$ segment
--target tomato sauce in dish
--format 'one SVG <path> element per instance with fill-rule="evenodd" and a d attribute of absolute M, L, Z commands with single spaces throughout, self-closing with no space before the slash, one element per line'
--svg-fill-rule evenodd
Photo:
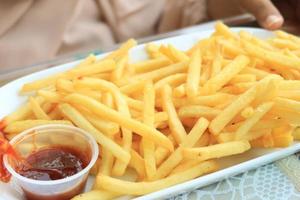
<path fill-rule="evenodd" d="M 88 165 L 90 158 L 89 153 L 85 152 L 80 152 L 73 148 L 65 146 L 51 146 L 36 150 L 30 154 L 25 158 L 22 157 L 17 154 L 5 138 L 0 138 L 0 181 L 5 182 L 9 182 L 11 176 L 5 167 L 3 163 L 3 158 L 4 154 L 10 155 L 14 159 L 15 165 L 14 167 L 16 172 L 21 175 L 30 179 L 45 181 L 57 180 L 65 178 L 74 175 L 84 169 Z M 32 193 L 27 191 L 23 188 L 27 200 L 66 200 L 83 191 L 87 179 L 84 179 L 80 184 L 75 186 L 69 191 L 55 195 L 43 196 Z"/>
<path fill-rule="evenodd" d="M 25 159 L 27 164 L 28 165 L 21 165 L 16 168 L 17 173 L 23 176 L 31 179 L 48 181 L 49 180 L 56 180 L 65 178 L 73 175 L 81 171 L 87 166 L 88 162 L 84 155 L 77 151 L 73 148 L 61 146 L 57 146 L 51 147 L 41 149 L 32 153 Z"/>
<path fill-rule="evenodd" d="M 20 156 L 16 153 L 14 149 L 6 139 L 5 140 L 4 134 L 0 132 L 0 181 L 4 182 L 6 183 L 10 181 L 11 175 L 5 167 L 3 162 L 3 158 L 5 154 L 10 156 L 15 159 L 18 160 L 20 159 Z"/>

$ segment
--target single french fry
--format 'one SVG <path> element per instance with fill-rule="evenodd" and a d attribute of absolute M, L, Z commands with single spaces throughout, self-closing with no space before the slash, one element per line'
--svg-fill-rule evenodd
<path fill-rule="evenodd" d="M 41 107 L 40 105 L 35 98 L 31 97 L 29 97 L 29 102 L 31 106 L 33 112 L 37 119 L 44 120 L 50 120 L 50 118 L 44 111 Z"/>
<path fill-rule="evenodd" d="M 19 133 L 25 130 L 32 128 L 36 126 L 50 124 L 58 124 L 71 125 L 73 124 L 69 121 L 65 120 L 22 120 L 18 121 L 15 121 L 10 123 L 5 127 L 4 132 L 9 133 Z"/>
<path fill-rule="evenodd" d="M 137 42 L 133 39 L 130 39 L 128 40 L 120 46 L 118 50 L 112 52 L 105 57 L 104 60 L 111 59 L 117 59 L 122 56 L 123 56 L 128 53 L 128 52 L 132 47 L 136 46 Z"/>
<path fill-rule="evenodd" d="M 125 117 L 131 118 L 131 117 L 127 103 L 125 99 L 121 93 L 117 90 L 112 90 L 113 93 L 115 98 L 117 108 L 120 114 Z M 132 143 L 132 132 L 131 130 L 121 126 L 122 134 L 122 145 L 125 151 L 126 150 L 129 154 L 130 152 L 130 151 Z M 126 170 L 129 160 L 126 162 L 125 162 L 121 159 L 117 159 L 114 164 L 112 171 L 112 174 L 116 176 L 120 176 L 124 174 Z"/>
<path fill-rule="evenodd" d="M 128 56 L 126 56 L 128 55 L 124 56 L 119 60 L 118 60 L 116 64 L 116 68 L 112 71 L 111 75 L 111 79 L 112 81 L 116 81 L 122 78 L 125 68 L 128 63 Z"/>
<path fill-rule="evenodd" d="M 181 73 L 186 72 L 188 64 L 187 60 L 183 62 L 181 62 L 174 64 L 149 72 L 137 75 L 132 77 L 133 82 L 134 81 L 151 80 L 156 81 L 163 78 L 168 76 L 172 74 Z"/>
<path fill-rule="evenodd" d="M 201 96 L 203 95 L 195 97 L 186 99 L 186 101 L 184 101 L 181 103 L 175 99 L 173 99 L 174 103 L 176 107 L 181 107 L 187 105 L 195 105 L 212 106 L 210 107 L 216 106 L 222 103 L 227 100 L 228 100 L 232 101 L 234 96 L 229 94 L 223 93 L 214 93 L 216 94 Z"/>
<path fill-rule="evenodd" d="M 111 169 L 113 168 L 114 160 L 115 160 L 112 153 L 111 153 L 109 149 L 105 148 L 102 148 L 102 157 L 101 164 L 99 168 L 99 173 L 107 175 L 111 175 Z M 113 98 L 110 92 L 105 92 L 102 97 L 102 100 L 105 105 L 111 108 L 115 107 L 114 106 L 114 103 Z M 97 182 L 95 182 L 94 187 L 94 189 L 97 185 Z M 113 139 L 112 136 L 107 136 L 112 139 Z M 96 128 L 100 128 L 96 126 L 92 123 Z M 119 131 L 119 128 L 118 129 Z"/>
<path fill-rule="evenodd" d="M 64 98 L 64 100 L 73 104 L 81 104 L 81 105 L 86 107 L 96 114 L 97 115 L 111 121 L 119 124 L 119 125 L 129 129 L 138 134 L 144 137 L 146 137 L 154 141 L 157 145 L 161 145 L 171 150 L 172 151 L 173 150 L 173 146 L 169 139 L 160 132 L 141 123 L 136 120 L 126 117 L 116 111 L 112 109 L 107 107 L 101 103 L 89 97 L 84 96 L 79 94 L 72 94 Z"/>
<path fill-rule="evenodd" d="M 28 83 L 24 84 L 20 91 L 22 93 L 24 93 L 38 90 L 44 88 L 48 87 L 50 85 L 54 85 L 57 79 L 63 77 L 63 74 L 58 74 L 54 75 L 38 80 Z"/>
<path fill-rule="evenodd" d="M 194 159 L 197 158 L 200 160 L 206 160 L 228 156 L 238 154 L 240 154 L 250 149 L 250 145 L 248 141 L 232 141 L 234 142 L 229 142 L 225 143 L 217 144 L 205 147 L 191 148 L 185 148 L 183 151 L 184 156 L 188 158 Z"/>
<path fill-rule="evenodd" d="M 152 82 L 147 82 L 144 89 L 143 94 L 144 92 L 144 103 L 143 118 L 143 122 L 150 127 L 154 127 L 155 119 L 155 92 L 154 87 Z M 148 178 L 150 179 L 155 175 L 156 171 L 155 150 L 155 146 L 153 142 L 148 140 L 146 139 L 148 138 L 142 138 L 142 143 L 143 153 L 145 164 L 146 173 Z"/>
<path fill-rule="evenodd" d="M 219 90 L 220 89 L 227 83 L 237 74 L 249 63 L 249 59 L 245 56 L 242 55 L 237 57 L 229 64 L 218 74 L 207 81 L 204 85 L 202 89 L 203 94 L 212 94 Z"/>
<path fill-rule="evenodd" d="M 236 140 L 240 140 L 244 139 L 245 136 L 254 125 L 269 111 L 272 107 L 274 103 L 272 102 L 266 102 L 257 107 L 254 112 L 252 116 L 245 120 L 245 122 L 237 129 L 235 137 Z"/>
<path fill-rule="evenodd" d="M 267 134 L 270 134 L 272 131 L 272 129 L 268 128 L 264 129 L 253 130 L 249 131 L 244 137 L 244 139 L 248 141 L 252 141 L 257 139 Z M 228 142 L 235 141 L 235 136 L 237 135 L 233 132 L 222 132 L 224 133 L 220 133 L 217 137 L 217 141 L 220 143 L 223 143 Z"/>
<path fill-rule="evenodd" d="M 99 131 L 90 124 L 88 120 L 87 120 L 74 108 L 71 105 L 67 104 L 60 104 L 59 107 L 62 113 L 68 118 L 76 125 L 81 128 L 89 132 L 96 140 L 99 144 L 107 149 L 109 149 L 112 154 L 117 158 L 124 161 L 125 162 L 129 162 L 130 158 L 130 154 L 112 140 Z"/>
<path fill-rule="evenodd" d="M 238 35 L 230 30 L 229 27 L 228 27 L 224 24 L 221 22 L 217 22 L 215 26 L 215 30 L 217 35 L 221 35 L 226 37 L 229 38 L 237 39 L 238 37 Z"/>
<path fill-rule="evenodd" d="M 93 190 L 83 193 L 82 193 L 72 198 L 71 200 L 110 200 L 119 196 L 122 196 L 118 193 L 116 193 L 108 191 L 96 189 L 97 190 Z"/>
<path fill-rule="evenodd" d="M 74 78 L 77 77 L 81 77 L 90 75 L 97 74 L 105 72 L 109 72 L 115 69 L 116 68 L 116 64 L 114 60 L 110 59 L 107 59 L 99 61 L 91 65 L 89 65 L 83 68 L 76 68 L 69 70 L 71 71 L 65 72 L 68 74 L 65 76 Z"/>
<path fill-rule="evenodd" d="M 200 80 L 201 66 L 201 56 L 200 51 L 198 48 L 192 55 L 189 65 L 188 70 L 186 84 L 186 93 L 188 97 L 193 97 L 197 95 L 198 93 Z"/>
<path fill-rule="evenodd" d="M 134 93 L 134 92 L 142 90 L 146 82 L 147 81 L 137 81 L 130 83 L 121 87 L 120 86 L 120 91 L 123 93 L 128 95 Z"/>
<path fill-rule="evenodd" d="M 165 85 L 162 89 L 161 91 L 163 107 L 163 110 L 168 113 L 168 120 L 170 129 L 175 139 L 178 144 L 182 143 L 182 142 L 186 136 L 186 132 L 178 116 L 173 103 L 172 100 L 172 93 L 171 89 L 169 85 Z"/>
<path fill-rule="evenodd" d="M 188 106 L 184 106 L 180 107 L 178 111 L 178 115 L 180 118 L 193 117 L 204 117 L 208 119 L 212 119 L 216 117 L 219 113 L 220 115 L 221 110 L 220 110 L 213 108 L 205 106 L 195 105 L 190 105 Z"/>
<path fill-rule="evenodd" d="M 101 187 L 107 190 L 114 192 L 122 192 L 126 194 L 135 195 L 141 195 L 156 191 L 170 186 L 190 180 L 197 177 L 217 170 L 218 166 L 216 162 L 212 161 L 206 161 L 187 170 L 173 175 L 163 179 L 151 182 L 132 182 L 121 180 L 114 178 L 108 176 L 102 175 L 97 176 L 101 185 Z"/>
<path fill-rule="evenodd" d="M 255 99 L 256 95 L 256 87 L 253 87 L 241 95 L 228 106 L 216 117 L 212 120 L 209 126 L 209 131 L 215 135 L 216 135 L 221 132 L 223 128 L 233 119 L 235 115 L 248 105 Z"/>
<path fill-rule="evenodd" d="M 164 67 L 171 64 L 171 61 L 165 57 L 158 57 L 160 58 L 156 58 L 148 60 L 142 61 L 135 63 L 131 64 L 131 66 L 135 68 L 136 73 L 143 73 L 158 69 L 162 67 Z"/>

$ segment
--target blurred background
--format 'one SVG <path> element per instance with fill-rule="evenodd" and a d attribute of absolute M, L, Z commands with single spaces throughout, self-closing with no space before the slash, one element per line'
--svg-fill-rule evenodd
<path fill-rule="evenodd" d="M 98 54 L 115 49 L 120 43 L 130 38 L 135 38 L 141 43 L 159 39 L 212 28 L 217 20 L 221 20 L 226 24 L 232 26 L 241 26 L 262 27 L 269 30 L 280 29 L 296 34 L 300 33 L 298 24 L 300 17 L 300 0 L 278 0 L 274 1 L 266 0 L 149 0 L 59 0 L 0 0 L 0 84 L 16 78 L 36 71 L 83 58 L 92 53 Z"/>

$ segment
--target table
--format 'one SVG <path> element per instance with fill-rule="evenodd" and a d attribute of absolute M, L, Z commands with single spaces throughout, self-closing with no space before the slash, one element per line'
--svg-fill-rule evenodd
<path fill-rule="evenodd" d="M 192 199 L 203 200 L 241 200 L 239 199 L 248 200 L 296 200 L 300 199 L 300 154 L 296 154 L 275 162 L 241 174 L 236 176 L 230 177 L 222 181 L 178 196 L 170 198 L 170 200 L 188 200 Z"/>

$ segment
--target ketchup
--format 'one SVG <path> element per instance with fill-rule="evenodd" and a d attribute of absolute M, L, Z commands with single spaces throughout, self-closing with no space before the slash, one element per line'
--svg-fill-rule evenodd
<path fill-rule="evenodd" d="M 15 159 L 19 159 L 19 155 L 15 152 L 13 148 L 9 143 L 4 137 L 4 136 L 0 131 L 0 181 L 5 182 L 9 182 L 11 175 L 5 167 L 3 161 L 4 154 L 6 154 L 10 156 Z"/>
<path fill-rule="evenodd" d="M 50 146 L 50 147 L 43 149 L 37 151 L 32 153 L 26 158 L 25 158 L 27 165 L 20 165 L 16 170 L 19 174 L 23 176 L 31 179 L 40 180 L 55 180 L 60 179 L 71 176 L 79 172 L 87 166 L 88 162 L 84 155 L 72 148 L 63 146 Z"/>

